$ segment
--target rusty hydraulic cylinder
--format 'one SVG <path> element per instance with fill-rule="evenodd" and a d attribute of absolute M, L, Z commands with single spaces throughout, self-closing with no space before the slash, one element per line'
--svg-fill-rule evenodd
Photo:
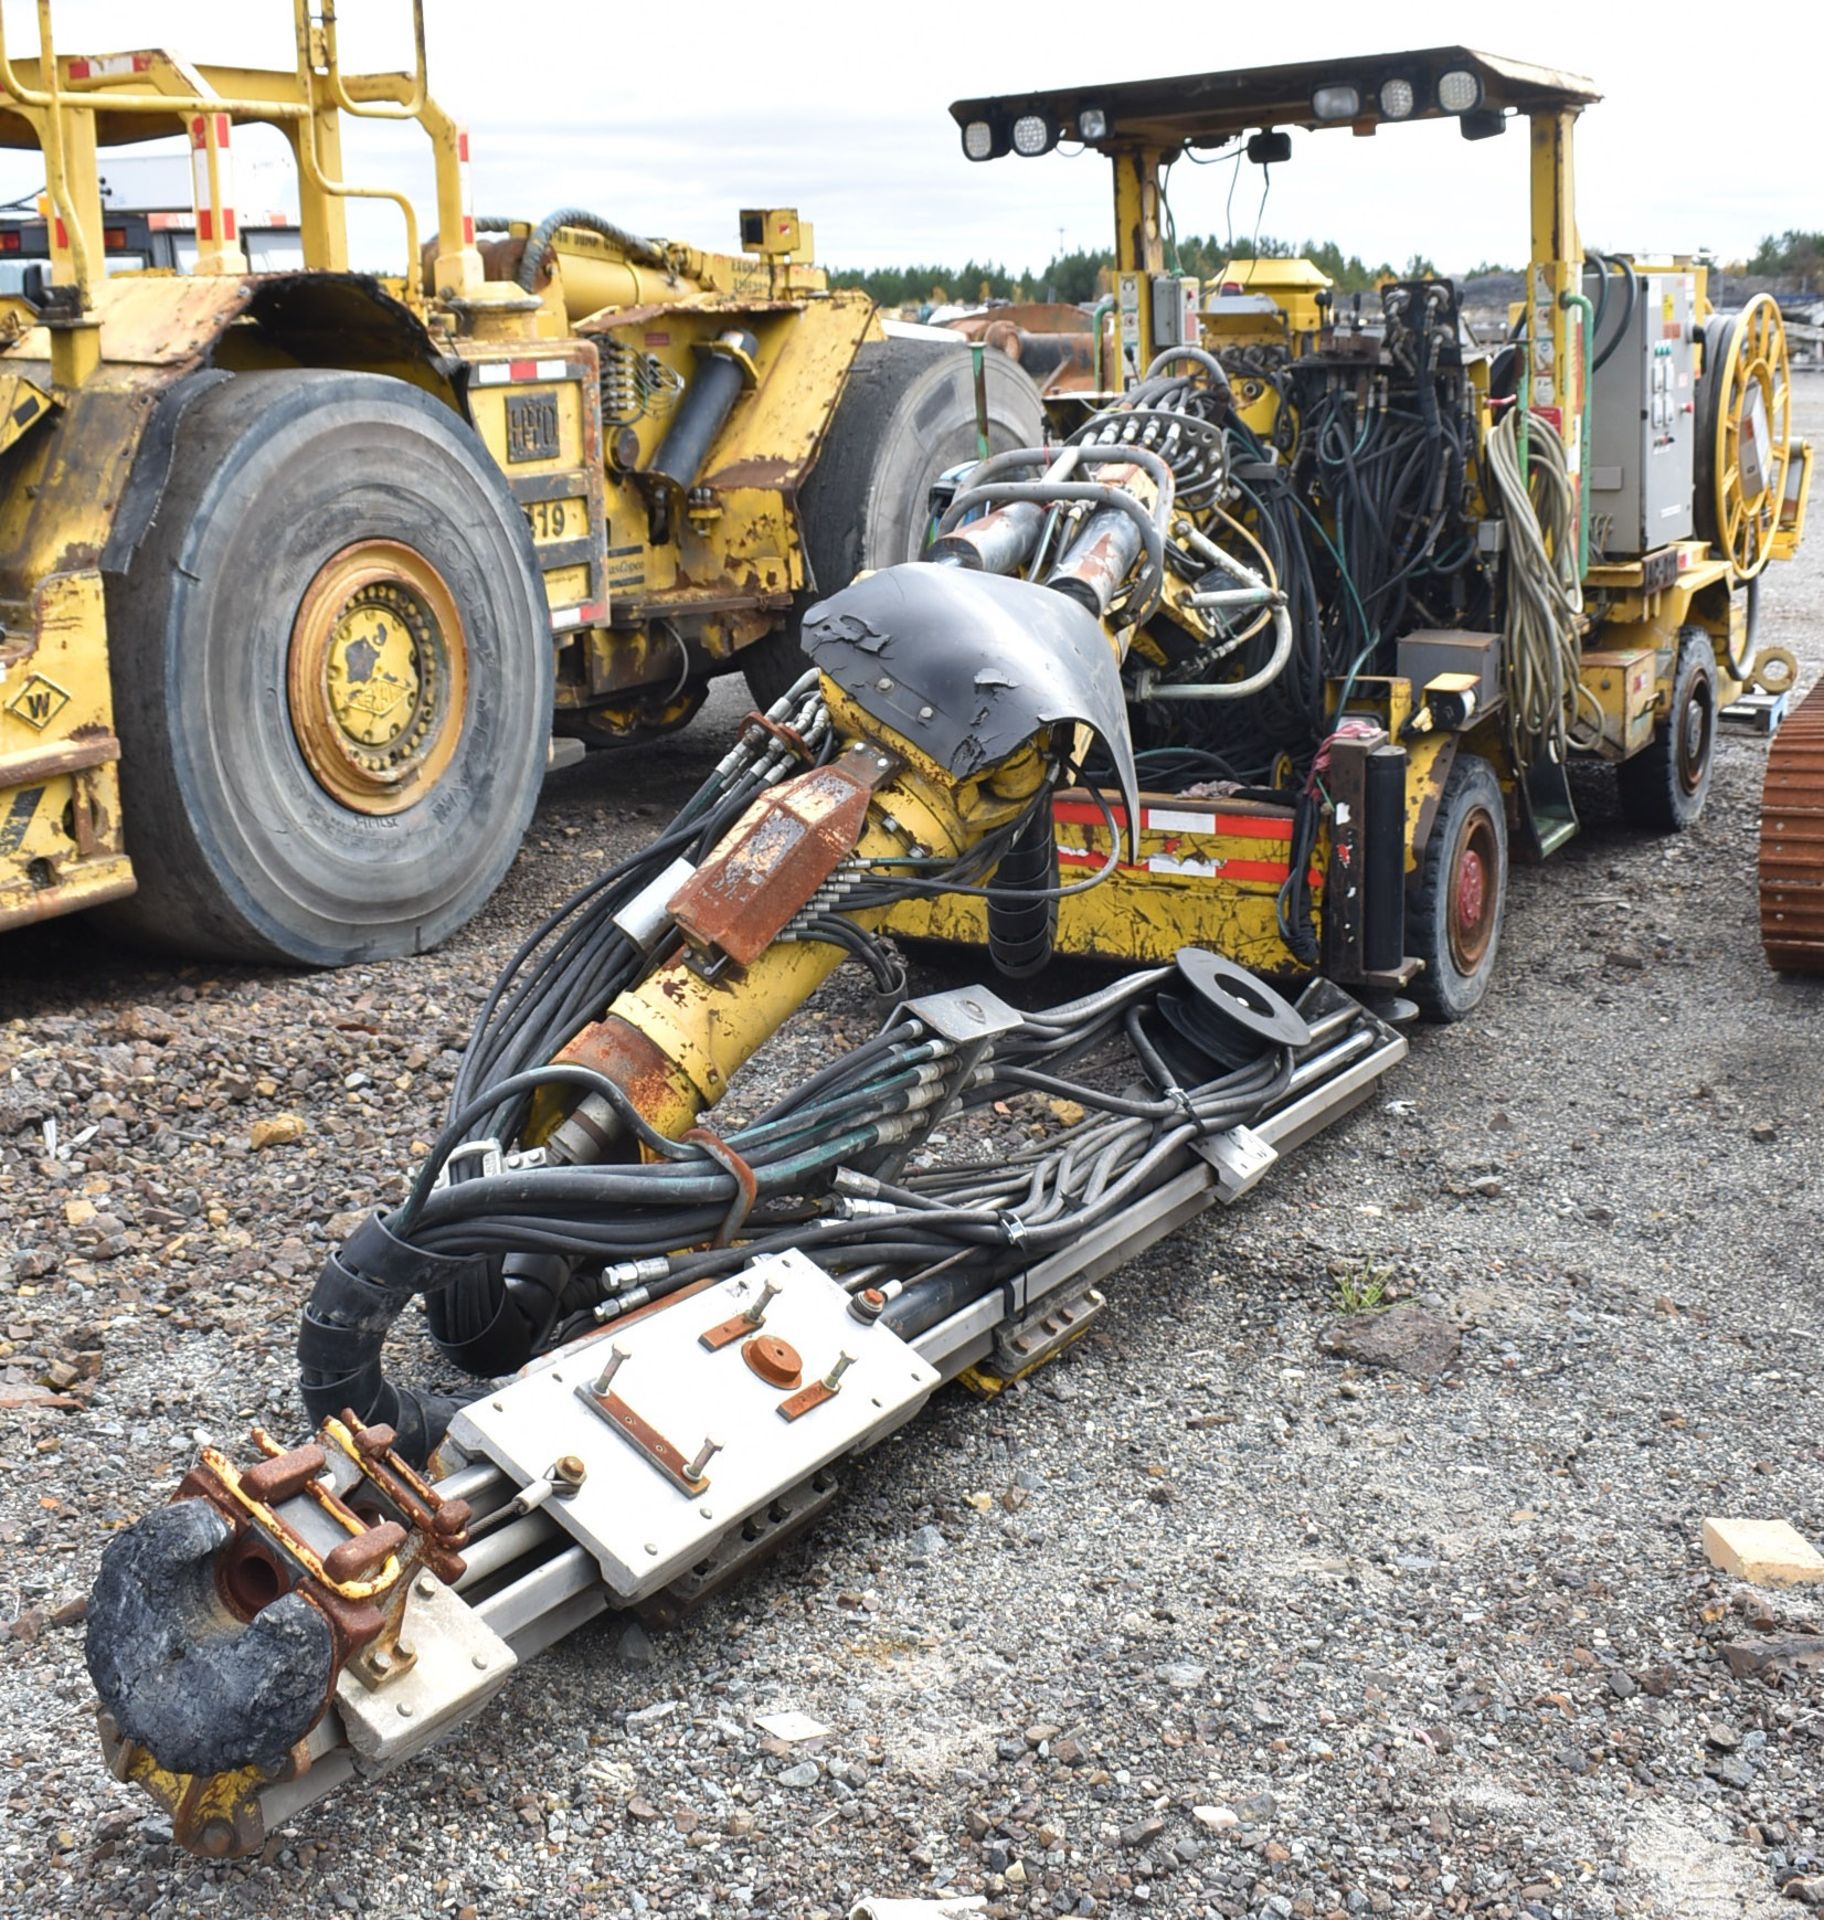
<path fill-rule="evenodd" d="M 1011 574 L 1020 570 L 1034 550 L 1047 509 L 1033 502 L 1015 502 L 995 509 L 934 541 L 928 557 L 934 562 L 961 566 L 967 570 Z"/>

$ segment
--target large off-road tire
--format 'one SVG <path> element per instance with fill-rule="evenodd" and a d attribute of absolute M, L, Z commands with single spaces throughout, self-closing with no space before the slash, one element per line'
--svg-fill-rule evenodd
<path fill-rule="evenodd" d="M 1634 826 L 1661 832 L 1681 832 L 1693 824 L 1703 810 L 1713 772 L 1718 713 L 1716 660 L 1708 634 L 1697 627 L 1682 629 L 1668 713 L 1657 725 L 1649 745 L 1617 768 L 1619 800 L 1624 817 Z"/>
<path fill-rule="evenodd" d="M 1484 999 L 1494 970 L 1504 918 L 1508 868 L 1508 847 L 1505 805 L 1498 779 L 1486 759 L 1459 753 L 1448 777 L 1407 905 L 1406 949 L 1425 963 L 1408 990 L 1426 1018 L 1443 1024 L 1466 1018 Z"/>
<path fill-rule="evenodd" d="M 798 504 L 813 584 L 788 623 L 747 648 L 741 658 L 750 689 L 761 706 L 770 705 L 806 668 L 799 641 L 799 614 L 818 599 L 848 584 L 858 572 L 915 559 L 924 546 L 930 486 L 944 471 L 972 458 L 979 447 L 972 356 L 965 345 L 901 338 L 862 345 Z M 1043 405 L 1034 382 L 1008 356 L 990 349 L 984 356 L 990 449 L 996 453 L 1043 440 Z"/>
<path fill-rule="evenodd" d="M 442 404 L 400 381 L 355 372 L 291 371 L 240 375 L 201 392 L 177 421 L 168 478 L 147 535 L 108 591 L 111 666 L 122 755 L 124 825 L 140 890 L 103 913 L 125 935 L 196 955 L 329 966 L 426 950 L 466 923 L 502 880 L 527 825 L 543 775 L 553 693 L 550 635 L 527 525 L 471 429 Z"/>

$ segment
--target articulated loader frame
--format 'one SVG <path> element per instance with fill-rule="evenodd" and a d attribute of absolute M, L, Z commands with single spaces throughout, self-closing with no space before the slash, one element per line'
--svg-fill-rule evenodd
<path fill-rule="evenodd" d="M 0 929 L 109 901 L 127 930 L 197 951 L 321 964 L 420 948 L 459 926 L 505 869 L 532 807 L 552 731 L 610 745 L 684 724 L 714 675 L 735 666 L 790 681 L 790 629 L 819 572 L 853 572 L 831 540 L 866 500 L 879 523 L 861 561 L 910 557 L 903 529 L 876 501 L 896 486 L 910 501 L 899 520 L 922 526 L 923 475 L 869 463 L 865 429 L 898 404 L 974 445 L 967 353 L 890 342 L 865 296 L 827 290 L 807 225 L 783 209 L 744 212 L 739 257 L 638 237 L 576 208 L 541 221 L 476 220 L 469 200 L 469 135 L 428 90 L 421 0 L 412 0 L 412 70 L 358 75 L 341 66 L 333 10 L 294 0 L 297 62 L 289 72 L 190 64 L 160 49 L 77 57 L 54 49 L 49 0 L 39 0 L 40 55 L 13 59 L 0 32 L 0 143 L 43 152 L 52 257 L 32 296 L 0 302 Z M 219 381 L 266 379 L 375 374 L 444 408 L 466 444 L 447 453 L 515 531 L 506 593 L 542 603 L 543 617 L 509 622 L 500 660 L 479 641 L 502 611 L 466 603 L 433 557 L 395 556 L 353 521 L 289 599 L 256 609 L 270 649 L 257 714 L 212 715 L 185 746 L 178 714 L 206 697 L 181 659 L 123 674 L 123 655 L 147 655 L 145 536 L 170 488 L 194 482 L 196 407 Z M 290 842 L 361 835 L 372 873 L 414 833 L 441 850 L 443 894 L 407 897 L 416 854 L 406 850 L 394 916 L 337 934 L 332 913 L 293 904 L 350 889 L 337 865 L 293 871 L 256 822 L 276 801 L 261 780 L 222 773 L 211 736 L 253 720 L 270 757 L 307 770 Z M 98 153 L 129 142 L 185 136 L 194 157 L 196 259 L 192 272 L 104 275 Z M 236 238 L 232 134 L 237 123 L 278 127 L 296 164 L 305 272 L 251 275 Z M 408 195 L 350 181 L 343 160 L 344 121 L 415 122 L 431 146 L 436 233 L 426 240 Z M 403 271 L 382 278 L 350 270 L 349 200 L 394 207 L 402 225 Z M 806 492 L 857 364 L 872 368 L 832 486 L 853 497 L 807 509 Z M 211 817 L 213 840 L 172 853 L 144 801 L 169 759 L 172 817 Z M 1031 438 L 1039 415 L 1029 381 L 997 368 L 997 446 Z M 382 680 L 350 681 L 356 614 L 389 619 Z M 489 727 L 517 680 L 546 710 L 504 739 Z M 119 698 L 150 715 L 124 731 L 154 736 L 155 752 L 122 744 Z M 470 817 L 472 787 L 505 788 L 490 815 Z"/>

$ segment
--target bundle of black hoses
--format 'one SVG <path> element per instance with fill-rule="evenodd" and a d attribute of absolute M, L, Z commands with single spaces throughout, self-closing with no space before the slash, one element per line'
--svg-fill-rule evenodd
<path fill-rule="evenodd" d="M 402 1207 L 368 1221 L 325 1266 L 307 1309 L 299 1348 L 304 1402 L 313 1420 L 352 1406 L 363 1419 L 391 1424 L 411 1457 L 427 1457 L 462 1398 L 414 1392 L 386 1378 L 380 1356 L 386 1335 L 414 1294 L 435 1301 L 486 1276 L 503 1252 L 560 1254 L 570 1277 L 546 1349 L 684 1287 L 789 1247 L 802 1249 L 853 1289 L 878 1285 L 891 1295 L 885 1320 L 910 1337 L 1136 1202 L 1182 1169 L 1191 1140 L 1257 1118 L 1287 1090 L 1295 1062 L 1289 1049 L 1268 1046 L 1239 1067 L 1208 1059 L 1209 1078 L 1180 1086 L 1147 1035 L 1158 991 L 1173 969 L 1130 976 L 1096 994 L 1028 1015 L 958 1087 L 967 1056 L 900 1007 L 872 1038 L 829 1065 L 723 1143 L 751 1174 L 751 1185 L 701 1147 L 663 1142 L 664 1157 L 644 1164 L 531 1168 L 434 1185 L 439 1159 L 455 1142 L 447 1131 Z M 953 1162 L 880 1178 L 925 1131 L 929 1108 L 956 1096 L 973 1105 L 1030 1091 L 1082 1104 L 1084 1121 L 987 1164 Z M 579 1067 L 548 1067 L 515 1078 L 608 1089 L 609 1083 Z M 1089 1078 L 1067 1070 L 1083 1054 L 1106 1055 Z M 519 1086 L 483 1097 L 521 1098 Z"/>

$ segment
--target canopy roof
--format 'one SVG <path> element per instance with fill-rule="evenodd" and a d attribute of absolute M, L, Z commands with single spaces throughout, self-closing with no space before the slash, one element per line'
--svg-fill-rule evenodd
<path fill-rule="evenodd" d="M 1086 143 L 1104 152 L 1136 147 L 1175 151 L 1185 145 L 1217 146 L 1253 129 L 1405 124 L 1382 114 L 1379 102 L 1383 82 L 1404 78 L 1412 88 L 1411 120 L 1455 117 L 1439 104 L 1438 81 L 1445 72 L 1471 72 L 1480 81 L 1480 107 L 1529 113 L 1587 106 L 1602 98 L 1592 82 L 1582 77 L 1460 47 L 1446 47 L 1400 53 L 1356 56 L 1129 82 L 1108 83 L 957 101 L 949 110 L 960 128 L 979 119 L 1006 126 L 1023 114 L 1041 114 L 1062 138 L 1079 138 L 1078 116 L 1086 108 L 1103 112 L 1107 131 Z M 1319 88 L 1355 87 L 1362 107 L 1359 113 L 1318 115 L 1313 103 Z"/>

